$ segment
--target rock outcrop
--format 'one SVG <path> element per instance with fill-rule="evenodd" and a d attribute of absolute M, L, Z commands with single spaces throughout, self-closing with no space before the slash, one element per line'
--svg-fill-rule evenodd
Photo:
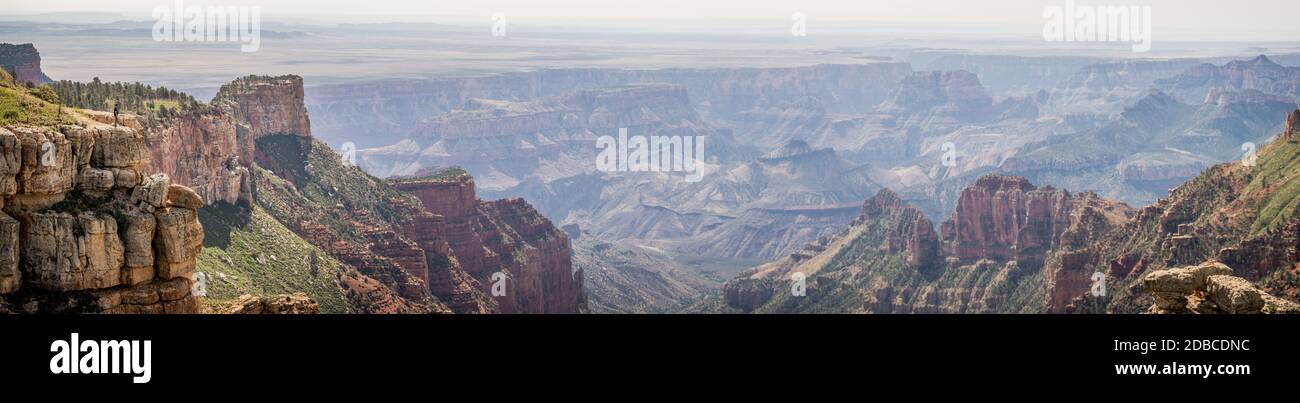
<path fill-rule="evenodd" d="M 1090 289 L 1092 273 L 1088 265 L 1100 254 L 1089 241 L 1123 226 L 1133 213 L 1127 206 L 1086 193 L 1073 194 L 1048 187 L 1037 188 L 1023 178 L 991 175 L 983 177 L 963 191 L 956 209 L 937 234 L 932 222 L 917 208 L 906 205 L 894 191 L 884 189 L 864 203 L 858 218 L 844 232 L 817 240 L 783 259 L 745 271 L 724 285 L 723 299 L 729 307 L 748 312 L 988 313 L 993 312 L 1062 312 Z M 797 296 L 789 291 L 798 274 L 803 278 L 806 296 Z"/>
<path fill-rule="evenodd" d="M 1082 209 L 1093 208 L 1107 213 L 1101 216 L 1117 224 L 1122 223 L 1131 212 L 1122 204 L 1103 201 L 1091 194 L 1076 195 L 1049 187 L 1037 188 L 1021 177 L 991 175 L 979 178 L 975 184 L 963 190 L 951 217 L 943 223 L 941 231 L 946 255 L 954 257 L 963 263 L 972 263 L 981 259 L 1001 261 L 1016 260 L 1021 267 L 1039 267 L 1050 250 L 1058 249 L 1062 241 L 1062 236 L 1072 225 Z"/>
<path fill-rule="evenodd" d="M 237 79 L 223 86 L 213 101 L 213 105 L 226 110 L 234 119 L 248 128 L 248 141 L 254 141 L 259 138 L 270 135 L 291 135 L 301 137 L 311 137 L 311 128 L 307 110 L 304 104 L 304 91 L 302 77 L 294 75 L 283 76 L 248 76 Z"/>
<path fill-rule="evenodd" d="M 53 82 L 41 69 L 41 59 L 39 53 L 33 44 L 16 44 L 0 43 L 0 68 L 11 74 L 20 83 L 30 83 L 38 85 Z"/>
<path fill-rule="evenodd" d="M 192 188 L 205 200 L 212 202 L 220 201 L 232 204 L 247 203 L 251 200 L 251 182 L 246 154 L 252 150 L 238 134 L 243 129 L 228 115 L 217 113 L 199 113 L 195 112 L 172 117 L 169 125 L 152 134 L 149 139 L 149 147 L 152 157 L 148 169 L 165 173 L 178 184 Z"/>
<path fill-rule="evenodd" d="M 1247 280 L 1232 275 L 1233 269 L 1219 262 L 1208 262 L 1200 265 L 1153 271 L 1144 276 L 1142 284 L 1156 300 L 1148 312 L 1157 314 L 1186 313 L 1209 314 L 1215 313 L 1238 314 L 1275 313 L 1288 314 L 1300 314 L 1300 304 L 1281 299 L 1264 292 Z"/>
<path fill-rule="evenodd" d="M 25 312 L 193 313 L 199 308 L 191 292 L 191 279 L 204 234 L 195 211 L 204 201 L 190 189 L 171 185 L 166 175 L 155 175 L 139 180 L 150 157 L 144 136 L 129 127 L 94 125 L 49 127 L 15 126 L 0 128 L 0 227 L 0 291 L 9 304 Z"/>
<path fill-rule="evenodd" d="M 1298 110 L 1288 113 L 1283 134 L 1288 139 L 1294 139 L 1295 134 L 1300 134 L 1300 108 Z"/>
<path fill-rule="evenodd" d="M 428 211 L 442 217 L 442 233 L 461 268 L 475 279 L 485 294 L 494 296 L 503 313 L 583 313 L 587 311 L 585 291 L 582 284 L 582 272 L 573 270 L 568 237 L 522 199 L 510 199 L 487 202 L 478 200 L 473 179 L 465 171 L 453 170 L 433 177 L 395 180 L 396 187 L 419 198 Z"/>
<path fill-rule="evenodd" d="M 176 183 L 192 188 L 205 200 L 212 202 L 220 201 L 232 204 L 248 204 L 252 197 L 252 182 L 249 170 L 256 153 L 256 139 L 271 135 L 289 135 L 307 138 L 311 136 L 308 114 L 303 102 L 303 85 L 301 77 L 289 75 L 273 77 L 247 76 L 222 86 L 212 104 L 212 108 L 184 112 L 172 117 L 161 127 L 153 128 L 149 136 L 149 146 L 153 156 L 148 169 L 168 174 Z M 140 126 L 129 117 L 124 124 L 128 126 Z"/>
<path fill-rule="evenodd" d="M 241 296 L 229 306 L 223 309 L 221 313 L 240 314 L 320 314 L 320 305 L 301 292 L 295 294 L 257 297 L 250 295 Z"/>

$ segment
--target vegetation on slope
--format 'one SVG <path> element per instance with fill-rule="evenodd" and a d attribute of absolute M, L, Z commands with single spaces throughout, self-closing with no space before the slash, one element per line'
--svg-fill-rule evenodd
<path fill-rule="evenodd" d="M 59 97 L 51 91 L 49 86 L 31 87 L 17 84 L 9 74 L 0 69 L 0 125 L 25 124 L 41 126 L 55 126 L 61 124 L 74 124 L 78 121 L 59 105 Z"/>
<path fill-rule="evenodd" d="M 1259 201 L 1253 206 L 1257 212 L 1256 217 L 1250 228 L 1250 232 L 1252 236 L 1276 229 L 1285 222 L 1294 218 L 1300 205 L 1300 143 L 1287 140 L 1279 140 L 1271 143 L 1262 150 L 1263 155 L 1258 160 L 1258 166 L 1250 169 L 1247 177 L 1249 181 L 1242 191 L 1245 196 L 1259 195 Z"/>
<path fill-rule="evenodd" d="M 253 169 L 255 203 L 271 216 L 299 234 L 322 228 L 334 239 L 316 240 L 311 242 L 343 242 L 335 245 L 344 253 L 355 253 L 360 262 L 350 262 L 364 274 L 394 288 L 411 284 L 415 279 L 393 261 L 368 252 L 371 243 L 363 232 L 372 229 L 381 230 L 387 228 L 397 232 L 407 220 L 424 211 L 420 200 L 398 190 L 384 181 L 367 174 L 356 167 L 347 164 L 325 144 L 316 140 L 286 135 L 273 135 L 256 139 L 257 156 Z M 443 267 L 451 262 L 432 259 L 428 263 L 431 268 Z M 428 301 L 414 301 L 441 307 L 442 303 L 435 297 Z"/>
<path fill-rule="evenodd" d="M 208 277 L 207 296 L 203 301 L 210 306 L 222 306 L 244 294 L 264 296 L 302 292 L 321 305 L 321 313 L 353 313 L 348 297 L 335 280 L 338 273 L 353 270 L 299 237 L 269 215 L 261 207 L 253 206 L 250 217 L 246 218 L 235 206 L 219 203 L 201 208 L 200 216 L 205 232 L 205 245 L 198 261 L 196 271 L 204 273 Z"/>

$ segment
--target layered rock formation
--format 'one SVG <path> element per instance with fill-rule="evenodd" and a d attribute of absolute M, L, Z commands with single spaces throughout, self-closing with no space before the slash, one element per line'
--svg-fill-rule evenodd
<path fill-rule="evenodd" d="M 302 137 L 311 137 L 311 128 L 307 110 L 304 104 L 304 91 L 302 77 L 294 75 L 283 76 L 248 76 L 240 78 L 222 86 L 211 104 L 227 110 L 234 120 L 248 127 L 247 141 L 252 141 L 268 135 L 290 135 Z"/>
<path fill-rule="evenodd" d="M 891 123 L 897 127 L 913 126 L 925 131 L 946 130 L 962 123 L 985 122 L 1014 116 L 1031 117 L 1038 115 L 1037 108 L 1031 100 L 1012 98 L 995 100 L 987 91 L 975 74 L 964 70 L 916 72 L 903 79 L 882 103 L 876 107 L 875 113 L 889 115 Z"/>
<path fill-rule="evenodd" d="M 1262 54 L 1253 59 L 1233 61 L 1220 66 L 1207 63 L 1190 68 L 1181 74 L 1167 79 L 1157 80 L 1155 86 L 1177 97 L 1184 102 L 1199 102 L 1215 91 L 1231 91 L 1256 90 L 1266 94 L 1287 96 L 1293 100 L 1300 100 L 1300 68 L 1281 66 Z"/>
<path fill-rule="evenodd" d="M 41 59 L 39 53 L 33 44 L 16 44 L 0 43 L 0 68 L 8 72 L 20 83 L 32 83 L 38 85 L 53 82 L 41 69 Z"/>
<path fill-rule="evenodd" d="M 334 258 L 356 269 L 356 278 L 339 278 L 340 286 L 357 290 L 355 300 L 368 307 L 362 311 L 381 313 L 454 312 L 487 312 L 492 308 L 481 305 L 448 306 L 447 301 L 455 297 L 447 290 L 430 287 L 445 277 L 438 271 L 455 269 L 448 256 L 437 251 L 447 249 L 436 233 L 422 232 L 434 226 L 436 218 L 424 213 L 419 201 L 348 165 L 324 145 L 307 138 L 287 135 L 270 135 L 257 140 L 255 204 L 303 239 Z M 466 285 L 458 285 L 449 290 L 463 289 Z"/>
<path fill-rule="evenodd" d="M 252 196 L 250 173 L 247 164 L 249 160 L 243 156 L 249 148 L 237 134 L 242 128 L 228 115 L 217 113 L 200 113 L 194 112 L 172 117 L 169 125 L 158 129 L 149 136 L 149 147 L 152 153 L 149 169 L 166 173 L 178 183 L 192 188 L 209 202 L 224 202 L 232 204 L 248 204 Z M 127 118 L 128 125 L 133 119 Z"/>
<path fill-rule="evenodd" d="M 918 290 L 912 285 L 932 276 L 941 268 L 940 243 L 932 222 L 917 209 L 903 204 L 902 200 L 892 190 L 884 189 L 864 203 L 857 218 L 847 230 L 833 236 L 820 238 L 782 259 L 746 271 L 724 284 L 723 296 L 727 306 L 744 311 L 780 312 L 803 304 L 807 295 L 825 295 L 825 310 L 845 309 L 850 312 L 964 312 L 971 303 L 970 296 L 959 297 L 961 301 L 912 300 Z M 898 260 L 888 262 L 873 274 L 892 280 L 886 281 L 871 280 L 867 275 L 874 271 L 869 267 L 855 267 L 852 260 L 886 255 L 897 256 Z M 796 282 L 802 282 L 804 295 L 795 295 Z M 860 298 L 872 299 L 865 303 Z"/>
<path fill-rule="evenodd" d="M 99 125 L 50 127 L 12 126 L 0 129 L 0 195 L 3 199 L 0 221 L 0 292 L 9 304 L 24 312 L 197 313 L 198 305 L 190 291 L 191 279 L 204 236 L 196 211 L 204 201 L 190 188 L 172 184 L 166 174 L 144 176 L 149 154 L 144 136 L 129 128 Z"/>
<path fill-rule="evenodd" d="M 1216 313 L 1239 314 L 1274 313 L 1281 314 L 1300 314 L 1300 304 L 1278 298 L 1263 291 L 1247 280 L 1232 275 L 1233 269 L 1215 261 L 1195 266 L 1153 271 L 1143 277 L 1143 285 L 1156 299 L 1149 312 L 1161 314 L 1180 313 L 1212 314 Z"/>
<path fill-rule="evenodd" d="M 442 229 L 434 232 L 443 234 L 461 268 L 476 279 L 483 292 L 494 296 L 503 313 L 582 313 L 587 311 L 586 296 L 582 281 L 582 271 L 573 271 L 568 237 L 522 199 L 510 199 L 487 202 L 478 200 L 473 179 L 465 171 L 453 170 L 433 177 L 396 180 L 394 186 L 419 198 L 427 210 L 442 217 Z M 492 292 L 504 290 L 504 295 Z"/>
<path fill-rule="evenodd" d="M 993 175 L 983 177 L 964 190 L 951 217 L 941 225 L 939 234 L 921 211 L 906 204 L 887 188 L 865 203 L 858 217 L 845 232 L 813 242 L 782 260 L 747 271 L 724 285 L 724 300 L 731 308 L 757 312 L 830 311 L 889 313 L 949 312 L 954 313 L 1057 311 L 1088 290 L 1090 272 L 1079 271 L 1076 262 L 1095 254 L 1087 240 L 1123 225 L 1133 212 L 1125 205 L 1101 199 L 1091 193 L 1073 194 L 1048 187 L 1037 188 L 1022 178 Z M 807 298 L 784 292 L 795 281 L 794 273 L 800 273 L 807 283 Z"/>
<path fill-rule="evenodd" d="M 601 136 L 618 136 L 620 129 L 626 129 L 629 136 L 706 136 L 708 154 L 716 159 L 728 150 L 726 139 L 703 122 L 692 106 L 685 87 L 661 84 L 634 85 L 576 91 L 562 95 L 527 101 L 472 99 L 452 112 L 427 120 L 414 131 L 410 140 L 382 148 L 361 150 L 358 163 L 369 172 L 382 177 L 418 175 L 422 169 L 455 165 L 480 174 L 485 189 L 499 190 L 514 186 L 532 175 L 548 181 L 571 175 L 595 172 L 596 139 Z M 511 174 L 524 171 L 527 175 Z"/>
<path fill-rule="evenodd" d="M 1121 224 L 1131 212 L 1126 206 L 1101 200 L 1092 194 L 1073 195 L 1068 192 L 1047 187 L 1038 189 L 1023 178 L 994 175 L 979 178 L 976 183 L 964 190 L 958 200 L 956 211 L 942 225 L 941 229 L 946 255 L 955 257 L 962 263 L 973 263 L 981 259 L 1002 261 L 1015 260 L 1021 267 L 1040 267 L 1048 251 L 1059 249 L 1063 241 L 1062 236 L 1068 229 L 1077 224 L 1080 210 L 1091 208 L 1101 212 L 1101 216 L 1113 224 Z"/>
<path fill-rule="evenodd" d="M 254 159 L 256 139 L 270 135 L 289 135 L 309 138 L 311 134 L 307 111 L 303 103 L 303 86 L 301 76 L 247 76 L 222 86 L 210 108 L 183 112 L 170 118 L 162 126 L 150 128 L 149 139 L 153 157 L 149 168 L 166 173 L 179 183 L 195 189 L 205 200 L 247 205 L 252 199 L 252 182 L 249 169 Z M 124 124 L 131 126 L 141 126 L 128 115 Z"/>
<path fill-rule="evenodd" d="M 365 148 L 389 145 L 402 141 L 426 119 L 460 108 L 472 99 L 485 99 L 519 101 L 562 95 L 576 90 L 644 83 L 666 83 L 685 87 L 696 108 L 703 114 L 728 120 L 742 118 L 742 113 L 788 104 L 793 100 L 811 98 L 831 108 L 831 112 L 857 111 L 862 113 L 879 102 L 894 85 L 912 70 L 906 63 L 879 62 L 872 63 L 771 68 L 670 69 L 644 70 L 602 69 L 553 69 L 479 77 L 414 80 L 399 79 L 374 82 L 313 87 L 308 92 L 307 104 L 316 113 L 317 136 L 333 144 L 351 141 Z"/>

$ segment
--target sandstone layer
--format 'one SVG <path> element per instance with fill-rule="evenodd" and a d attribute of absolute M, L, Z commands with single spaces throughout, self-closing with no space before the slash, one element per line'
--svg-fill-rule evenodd
<path fill-rule="evenodd" d="M 461 170 L 435 177 L 395 181 L 397 188 L 412 194 L 422 201 L 426 209 L 442 218 L 443 233 L 450 248 L 462 268 L 477 281 L 484 293 L 494 296 L 503 313 L 582 313 L 587 311 L 585 292 L 582 283 L 582 271 L 573 271 L 568 237 L 522 199 L 510 199 L 487 202 L 478 200 L 473 179 Z"/>
<path fill-rule="evenodd" d="M 191 292 L 192 277 L 204 234 L 196 212 L 204 200 L 188 187 L 173 185 L 165 174 L 145 176 L 144 166 L 150 158 L 145 136 L 127 127 L 92 125 L 49 127 L 15 126 L 0 128 L 0 229 L 0 290 L 8 304 L 23 312 L 196 313 L 199 306 Z"/>

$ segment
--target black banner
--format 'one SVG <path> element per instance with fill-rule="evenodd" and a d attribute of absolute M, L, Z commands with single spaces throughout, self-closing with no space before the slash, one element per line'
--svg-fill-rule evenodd
<path fill-rule="evenodd" d="M 342 385 L 421 385 L 435 380 L 439 385 L 488 385 L 513 376 L 536 382 L 651 382 L 669 388 L 696 382 L 716 383 L 720 376 L 813 376 L 826 381 L 870 378 L 879 381 L 921 379 L 941 382 L 1104 381 L 1111 384 L 1250 384 L 1299 376 L 1294 363 L 1299 358 L 1288 331 L 1298 323 L 1296 318 L 1276 316 L 964 316 L 952 315 L 858 316 L 231 316 L 0 316 L 4 380 L 21 384 L 139 390 L 186 388 L 196 385 L 230 385 L 214 392 L 303 384 L 318 392 Z M 113 374 L 56 373 L 60 342 L 71 343 L 74 333 L 80 345 L 119 341 L 149 341 L 148 382 L 136 383 L 142 372 Z M 78 363 L 97 364 L 82 351 L 77 351 Z"/>

